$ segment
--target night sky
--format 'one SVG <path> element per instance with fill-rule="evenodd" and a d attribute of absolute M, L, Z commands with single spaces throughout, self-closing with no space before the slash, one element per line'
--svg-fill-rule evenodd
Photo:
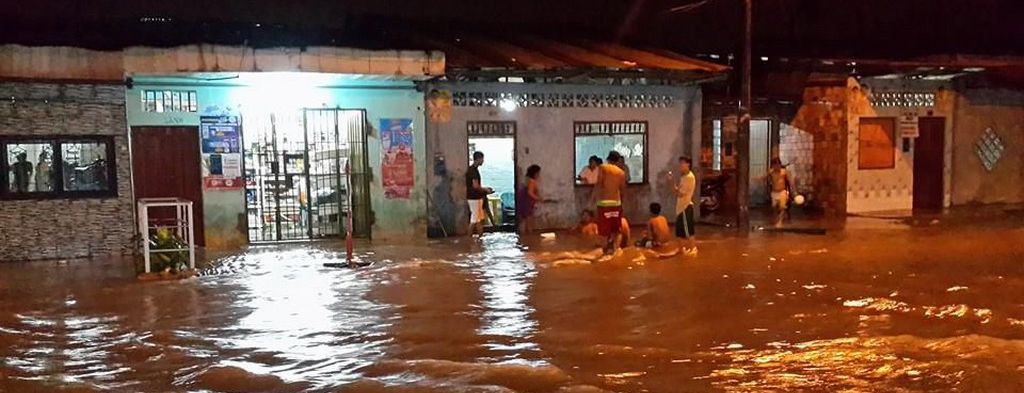
<path fill-rule="evenodd" d="M 741 0 L 524 0 L 520 1 L 392 0 L 325 1 L 321 0 L 210 0 L 198 2 L 103 0 L 79 1 L 36 0 L 27 2 L 4 0 L 9 6 L 0 7 L 0 35 L 2 42 L 36 45 L 72 45 L 108 50 L 129 45 L 174 45 L 199 42 L 269 46 L 337 45 L 370 48 L 408 48 L 411 44 L 396 37 L 410 32 L 479 34 L 493 36 L 528 34 L 554 38 L 580 37 L 662 47 L 689 54 L 735 52 L 740 38 Z M 765 56 L 899 58 L 939 54 L 1024 55 L 1024 0 L 755 0 L 755 53 Z"/>

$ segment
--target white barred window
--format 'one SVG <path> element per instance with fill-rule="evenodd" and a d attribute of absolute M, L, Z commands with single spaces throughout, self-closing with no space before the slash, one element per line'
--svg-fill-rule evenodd
<path fill-rule="evenodd" d="M 198 108 L 196 96 L 196 91 L 192 90 L 142 90 L 141 98 L 142 108 L 143 112 L 153 112 L 157 113 L 174 112 L 197 112 Z"/>

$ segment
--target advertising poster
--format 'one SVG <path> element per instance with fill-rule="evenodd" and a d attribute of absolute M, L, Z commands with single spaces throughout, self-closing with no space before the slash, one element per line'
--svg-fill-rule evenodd
<path fill-rule="evenodd" d="M 413 124 L 411 119 L 381 119 L 380 130 L 382 145 L 382 180 L 386 199 L 409 199 L 414 185 L 413 136 Z"/>
<path fill-rule="evenodd" d="M 202 146 L 202 153 L 206 154 L 219 153 L 240 153 L 240 120 L 238 116 L 200 116 L 200 127 Z"/>
<path fill-rule="evenodd" d="M 244 186 L 241 176 L 241 158 L 240 117 L 233 115 L 225 115 L 221 116 L 200 116 L 201 147 L 203 159 L 203 184 L 205 190 L 239 190 Z"/>
<path fill-rule="evenodd" d="M 918 115 L 914 112 L 905 112 L 899 118 L 899 131 L 902 138 L 915 138 L 919 137 Z"/>

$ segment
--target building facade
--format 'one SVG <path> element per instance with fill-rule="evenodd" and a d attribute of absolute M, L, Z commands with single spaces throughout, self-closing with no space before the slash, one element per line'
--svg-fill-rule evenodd
<path fill-rule="evenodd" d="M 196 207 L 193 221 L 201 244 L 212 249 L 233 249 L 248 243 L 342 237 L 350 216 L 357 235 L 379 239 L 400 238 L 426 233 L 425 166 L 423 94 L 416 89 L 414 82 L 444 73 L 443 54 L 420 51 L 366 51 L 343 48 L 265 49 L 199 45 L 175 48 L 132 48 L 109 52 L 69 48 L 0 47 L 0 72 L 8 81 L 0 84 L 4 98 L 0 139 L 0 260 L 61 259 L 133 254 L 141 241 L 135 221 L 135 200 L 150 197 L 178 197 L 192 200 Z M 389 149 L 400 145 L 398 169 L 386 174 Z M 386 183 L 390 177 L 399 179 L 398 192 Z"/>
<path fill-rule="evenodd" d="M 678 174 L 678 157 L 697 155 L 700 144 L 701 94 L 699 86 L 600 86 L 576 84 L 498 83 L 459 82 L 434 84 L 429 89 L 446 91 L 452 95 L 451 116 L 444 121 L 429 122 L 427 131 L 428 155 L 434 162 L 428 180 L 431 197 L 430 215 L 433 233 L 464 234 L 470 221 L 465 201 L 466 188 L 465 175 L 472 152 L 486 152 L 485 165 L 480 169 L 485 185 L 496 189 L 494 206 L 507 206 L 525 182 L 525 171 L 531 164 L 542 167 L 539 185 L 545 201 L 538 205 L 535 215 L 537 228 L 567 228 L 576 225 L 583 209 L 591 209 L 592 186 L 584 184 L 578 177 L 592 155 L 604 159 L 612 149 L 624 155 L 630 176 L 623 207 L 627 218 L 632 223 L 645 222 L 649 203 L 657 202 L 665 207 L 666 215 L 671 216 L 675 203 L 671 172 Z M 493 167 L 505 167 L 509 170 L 503 174 Z M 513 196 L 501 197 L 509 191 Z M 489 149 L 483 145 L 497 146 Z"/>
<path fill-rule="evenodd" d="M 0 260 L 19 260 L 72 258 L 133 252 L 135 233 L 128 138 L 124 130 L 125 118 L 124 86 L 116 84 L 14 82 L 0 82 L 0 93 L 5 99 L 0 106 L 0 159 Z"/>
<path fill-rule="evenodd" d="M 422 239 L 430 233 L 461 234 L 467 225 L 464 176 L 470 152 L 509 135 L 504 164 L 505 195 L 513 204 L 523 170 L 533 163 L 544 167 L 542 182 L 548 201 L 539 208 L 538 226 L 548 228 L 572 227 L 589 198 L 590 188 L 574 180 L 589 156 L 615 149 L 626 155 L 632 178 L 626 204 L 627 217 L 639 223 L 650 201 L 672 207 L 670 174 L 680 155 L 695 154 L 699 145 L 700 81 L 725 69 L 672 54 L 655 54 L 609 44 L 583 49 L 543 42 L 543 51 L 502 45 L 515 52 L 511 64 L 489 68 L 520 75 L 518 83 L 489 74 L 468 77 L 463 73 L 493 62 L 487 53 L 472 55 L 457 48 L 443 48 L 458 53 L 461 63 L 449 70 L 443 54 L 433 51 L 372 51 L 344 48 L 253 48 L 201 45 L 172 48 L 126 48 L 118 51 L 12 46 L 0 47 L 0 75 L 11 81 L 0 84 L 5 101 L 0 129 L 0 238 L 0 260 L 66 259 L 134 253 L 147 234 L 137 234 L 135 204 L 140 198 L 179 197 L 193 202 L 197 243 L 210 249 L 231 250 L 251 243 L 341 238 L 350 227 L 355 235 L 389 242 Z M 442 90 L 450 98 L 446 107 L 427 95 Z"/>
<path fill-rule="evenodd" d="M 933 74 L 891 72 L 876 76 L 854 77 L 837 74 L 819 74 L 807 80 L 798 99 L 755 106 L 751 146 L 763 154 L 751 153 L 751 204 L 765 201 L 756 195 L 757 187 L 763 187 L 764 168 L 771 157 L 779 157 L 792 175 L 795 190 L 810 197 L 814 206 L 836 215 L 890 212 L 935 211 L 956 206 L 979 204 L 1024 204 L 1024 180 L 1020 176 L 1022 165 L 1019 154 L 1024 148 L 1019 120 L 1024 118 L 1024 96 L 1019 88 L 991 81 L 985 72 L 954 70 Z M 730 172 L 735 165 L 735 117 L 720 109 L 705 116 L 703 150 L 706 164 Z"/>

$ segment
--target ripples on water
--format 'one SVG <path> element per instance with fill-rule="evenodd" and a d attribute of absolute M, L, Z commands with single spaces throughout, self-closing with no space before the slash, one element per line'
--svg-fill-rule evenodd
<path fill-rule="evenodd" d="M 477 242 L 464 239 L 423 246 L 380 246 L 357 256 L 375 265 L 357 270 L 326 268 L 321 264 L 344 258 L 338 250 L 319 245 L 260 248 L 214 262 L 199 278 L 180 282 L 136 283 L 129 264 L 116 261 L 0 265 L 0 391 L 111 391 L 122 392 L 205 391 L 255 392 L 344 391 L 630 392 L 723 391 L 1024 391 L 1024 282 L 1019 231 L 991 230 L 969 238 L 885 233 L 861 238 L 781 237 L 749 240 L 713 239 L 703 245 L 700 259 L 659 259 L 631 251 L 613 261 L 592 264 L 552 263 L 539 255 L 573 247 L 550 241 L 521 246 L 514 235 L 492 234 Z M 988 246 L 979 248 L 963 247 L 964 241 Z"/>

